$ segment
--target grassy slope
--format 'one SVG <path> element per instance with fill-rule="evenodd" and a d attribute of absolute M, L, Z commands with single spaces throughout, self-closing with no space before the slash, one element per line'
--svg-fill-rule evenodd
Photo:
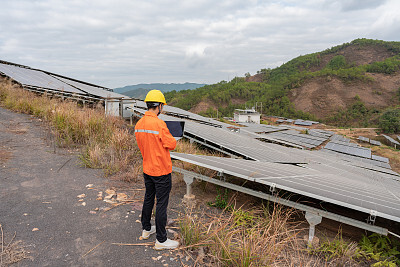
<path fill-rule="evenodd" d="M 345 82 L 353 82 L 368 83 L 373 79 L 366 73 L 380 73 L 391 74 L 399 70 L 400 62 L 400 42 L 389 42 L 365 39 L 356 39 L 356 40 L 319 52 L 298 57 L 274 69 L 261 69 L 258 74 L 262 77 L 263 82 L 246 82 L 245 78 L 236 77 L 229 82 L 223 81 L 213 85 L 209 85 L 193 90 L 166 93 L 167 101 L 172 105 L 188 110 L 203 102 L 209 102 L 218 107 L 219 112 L 225 116 L 232 116 L 233 109 L 248 106 L 254 106 L 255 102 L 263 102 L 263 113 L 271 115 L 309 119 L 315 118 L 313 114 L 308 114 L 295 108 L 288 97 L 289 91 L 299 87 L 310 80 L 320 77 L 334 76 Z M 341 51 L 351 46 L 366 47 L 381 47 L 393 55 L 382 60 L 360 65 L 346 62 L 346 58 L 340 55 Z M 347 114 L 350 118 L 340 124 L 356 123 L 369 124 L 370 113 L 376 112 L 372 111 L 361 114 Z M 203 115 L 216 114 L 212 107 L 202 112 Z M 341 115 L 354 111 L 354 107 L 350 105 L 350 111 L 343 110 Z M 245 100 L 247 104 L 234 104 L 238 99 Z M 334 123 L 337 118 L 334 114 L 329 121 Z M 332 58 L 327 63 L 322 60 L 328 57 Z"/>

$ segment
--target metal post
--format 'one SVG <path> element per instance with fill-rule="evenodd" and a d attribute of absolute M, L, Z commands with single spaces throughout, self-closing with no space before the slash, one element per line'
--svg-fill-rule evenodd
<path fill-rule="evenodd" d="M 316 213 L 306 211 L 305 217 L 308 223 L 310 224 L 309 233 L 308 245 L 311 246 L 315 233 L 315 226 L 320 223 L 321 223 L 322 219 L 322 216 L 321 216 Z"/>
<path fill-rule="evenodd" d="M 120 99 L 119 102 L 119 109 L 120 117 L 123 118 L 123 99 Z"/>
<path fill-rule="evenodd" d="M 185 182 L 187 187 L 187 191 L 184 197 L 183 201 L 187 206 L 192 207 L 195 205 L 195 197 L 192 193 L 192 184 L 194 180 L 194 178 L 193 176 L 185 173 L 183 178 Z"/>

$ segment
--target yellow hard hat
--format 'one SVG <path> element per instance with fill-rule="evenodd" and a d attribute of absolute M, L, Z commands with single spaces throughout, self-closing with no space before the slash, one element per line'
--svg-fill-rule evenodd
<path fill-rule="evenodd" d="M 157 102 L 162 103 L 166 105 L 166 101 L 164 96 L 162 92 L 159 90 L 152 90 L 148 92 L 144 101 L 147 102 Z"/>

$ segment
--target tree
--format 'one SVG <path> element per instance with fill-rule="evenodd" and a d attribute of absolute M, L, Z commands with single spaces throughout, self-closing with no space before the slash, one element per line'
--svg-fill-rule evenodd
<path fill-rule="evenodd" d="M 389 109 L 382 114 L 379 121 L 379 125 L 382 130 L 387 133 L 396 133 L 400 132 L 400 109 Z"/>

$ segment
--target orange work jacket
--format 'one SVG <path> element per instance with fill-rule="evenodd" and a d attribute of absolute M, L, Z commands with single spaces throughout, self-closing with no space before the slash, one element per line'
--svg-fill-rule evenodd
<path fill-rule="evenodd" d="M 147 111 L 143 117 L 138 121 L 135 127 L 135 134 L 138 146 L 141 152 L 143 159 L 143 172 L 151 176 L 160 176 L 168 174 L 172 172 L 172 164 L 169 151 L 175 149 L 176 145 L 176 140 L 171 134 L 165 122 L 157 117 L 157 115 L 149 111 Z"/>

